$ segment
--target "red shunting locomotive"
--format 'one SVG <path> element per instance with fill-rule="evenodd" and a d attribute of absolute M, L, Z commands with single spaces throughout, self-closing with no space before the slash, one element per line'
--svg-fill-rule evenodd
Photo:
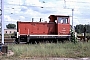
<path fill-rule="evenodd" d="M 58 40 L 61 39 L 69 39 L 71 35 L 70 34 L 70 16 L 56 15 L 50 15 L 49 18 L 49 22 L 41 22 L 41 20 L 40 18 L 40 22 L 24 22 L 18 21 L 17 24 L 17 29 L 16 40 L 15 38 L 16 43 L 24 42 L 28 42 L 27 43 L 31 41 L 35 41 L 32 39 L 41 40 L 39 39 L 44 40 L 45 39 L 49 40 L 54 39 L 54 41 L 58 39 Z"/>

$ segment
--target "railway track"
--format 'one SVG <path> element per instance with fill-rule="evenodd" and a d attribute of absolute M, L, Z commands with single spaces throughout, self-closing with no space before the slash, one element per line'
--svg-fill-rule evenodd
<path fill-rule="evenodd" d="M 16 38 L 6 37 L 4 39 L 5 44 L 6 43 L 14 43 L 15 39 Z M 84 36 L 76 36 L 81 39 L 79 40 L 83 40 L 84 38 Z M 86 36 L 87 40 L 90 40 L 90 36 Z M 0 36 L 0 43 L 2 43 L 2 40 Z"/>
<path fill-rule="evenodd" d="M 8 38 L 4 38 L 4 42 L 7 43 L 14 43 L 14 40 L 16 39 Z M 0 37 L 0 42 L 1 44 L 2 40 Z"/>

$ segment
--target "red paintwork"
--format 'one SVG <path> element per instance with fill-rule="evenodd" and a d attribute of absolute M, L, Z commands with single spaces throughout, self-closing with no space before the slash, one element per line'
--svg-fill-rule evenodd
<path fill-rule="evenodd" d="M 58 24 L 58 35 L 69 35 L 70 33 L 70 24 Z"/>
<path fill-rule="evenodd" d="M 41 23 L 33 22 L 18 22 L 18 28 L 19 34 L 25 34 L 29 35 L 32 34 L 39 35 L 52 34 L 52 33 L 55 34 L 55 23 L 45 23 L 39 22 Z"/>
<path fill-rule="evenodd" d="M 21 36 L 21 34 L 28 35 L 51 35 L 49 34 L 56 35 L 66 35 L 70 34 L 70 21 L 69 16 L 55 15 L 51 15 L 49 16 L 50 20 L 49 23 L 45 22 L 17 22 L 17 28 L 18 26 L 17 30 Z M 57 20 L 57 17 L 64 17 L 62 18 L 66 17 L 64 18 L 68 17 L 68 23 L 66 24 L 59 23 L 55 23 L 55 20 Z"/>

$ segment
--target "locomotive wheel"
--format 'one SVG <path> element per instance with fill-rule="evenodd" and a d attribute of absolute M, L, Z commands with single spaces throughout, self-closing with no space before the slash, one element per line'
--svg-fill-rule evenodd
<path fill-rule="evenodd" d="M 18 44 L 20 43 L 20 37 L 15 39 L 15 43 Z"/>
<path fill-rule="evenodd" d="M 29 44 L 30 40 L 30 38 L 31 37 L 27 36 L 27 42 L 25 43 Z"/>
<path fill-rule="evenodd" d="M 15 41 L 15 44 L 18 44 L 18 39 L 16 37 Z"/>
<path fill-rule="evenodd" d="M 20 37 L 18 37 L 18 45 L 20 42 Z"/>

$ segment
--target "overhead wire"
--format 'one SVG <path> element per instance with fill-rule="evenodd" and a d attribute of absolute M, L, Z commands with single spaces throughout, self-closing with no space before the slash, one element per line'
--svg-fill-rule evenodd
<path fill-rule="evenodd" d="M 26 7 L 30 7 L 31 8 L 31 7 L 40 7 L 40 8 L 59 8 L 59 7 L 42 7 L 42 6 L 35 6 L 35 5 L 18 5 L 18 4 L 9 4 L 9 5 L 19 6 L 20 7 L 20 6 L 26 6 Z M 85 9 L 90 9 L 90 8 L 87 8 L 83 6 L 83 7 L 78 7 L 74 9 L 75 10 L 75 9 L 82 9 L 82 8 L 85 8 Z M 81 2 L 82 4 L 83 2 Z M 62 9 L 64 9 L 63 7 Z M 72 2 L 72 1 L 69 1 Z M 80 2 L 79 3 L 80 3 Z M 8 5 L 8 4 L 7 5 Z M 60 7 L 61 8 L 61 7 Z M 7 9 L 6 10 L 7 10 Z"/>
<path fill-rule="evenodd" d="M 69 1 L 69 0 L 66 2 L 71 2 L 82 3 L 89 3 L 90 5 L 90 2 L 83 2 L 73 1 Z"/>
<path fill-rule="evenodd" d="M 43 8 L 42 6 L 35 6 L 35 5 L 18 5 L 18 4 L 9 4 L 9 5 L 14 5 L 14 6 L 39 7 Z M 67 2 L 76 2 L 76 3 L 89 3 L 89 2 L 77 2 L 77 1 L 67 1 Z M 79 7 L 78 10 L 79 8 L 84 8 L 86 9 L 89 10 L 89 8 L 88 9 L 86 7 Z M 44 7 L 44 8 L 54 8 L 54 7 Z M 8 5 L 8 4 L 7 4 Z"/>

